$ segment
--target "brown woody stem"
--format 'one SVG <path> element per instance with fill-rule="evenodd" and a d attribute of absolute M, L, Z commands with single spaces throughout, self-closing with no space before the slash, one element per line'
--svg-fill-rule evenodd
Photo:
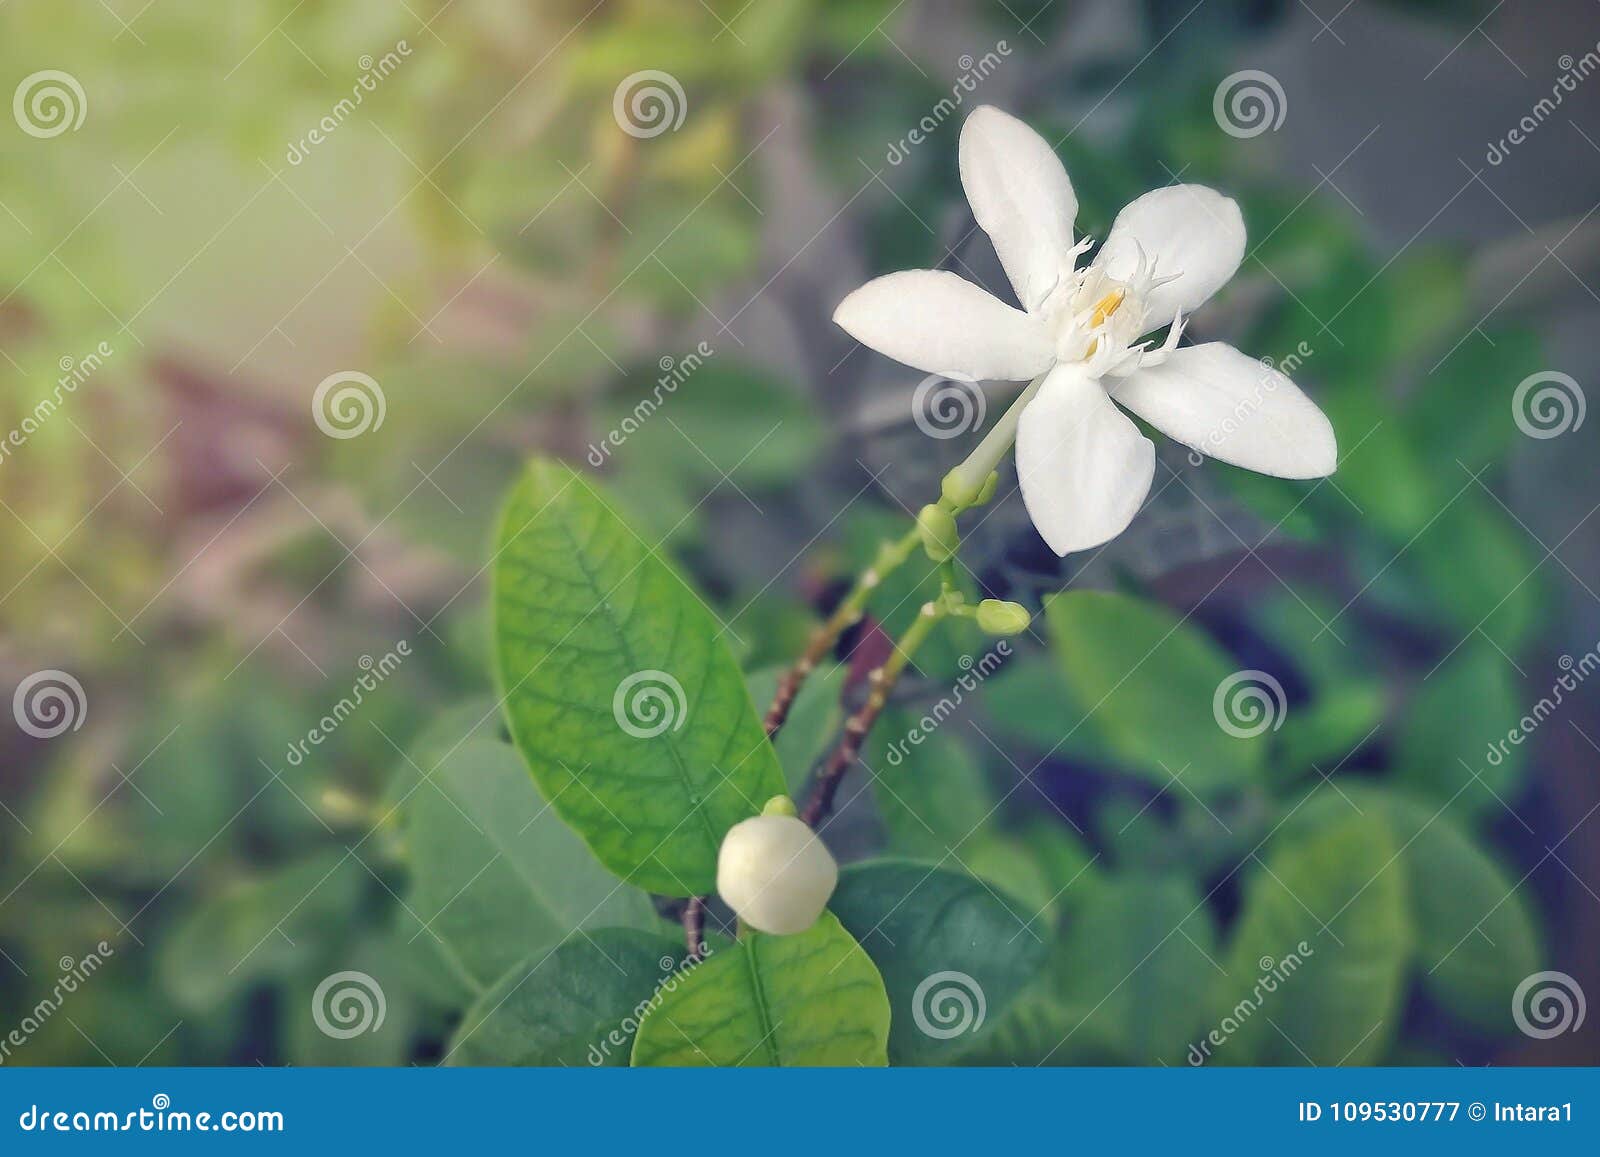
<path fill-rule="evenodd" d="M 897 644 L 891 657 L 869 675 L 869 690 L 866 700 L 846 721 L 841 738 L 818 776 L 810 798 L 801 814 L 802 820 L 814 829 L 831 811 L 838 788 L 845 774 L 858 758 L 865 739 L 886 705 L 890 692 L 917 649 L 939 621 L 949 613 L 951 604 L 947 594 L 940 599 L 924 604 L 916 620 Z"/>
<path fill-rule="evenodd" d="M 704 947 L 704 931 L 706 911 L 706 898 L 698 896 L 689 898 L 683 910 L 682 919 L 685 935 L 688 962 L 697 962 L 702 958 Z"/>
<path fill-rule="evenodd" d="M 813 632 L 803 653 L 780 679 L 771 704 L 764 718 L 765 731 L 769 739 L 774 738 L 785 722 L 804 682 L 830 652 L 844 632 L 861 619 L 870 596 L 886 577 L 906 561 L 921 541 L 915 527 L 899 540 L 882 544 L 873 562 L 857 579 L 849 592 L 826 621 Z"/>

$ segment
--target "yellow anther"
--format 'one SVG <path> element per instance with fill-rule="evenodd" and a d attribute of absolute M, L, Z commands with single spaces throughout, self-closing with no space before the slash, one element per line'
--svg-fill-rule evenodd
<path fill-rule="evenodd" d="M 1090 323 L 1091 327 L 1097 327 L 1102 324 L 1119 308 L 1126 296 L 1125 290 L 1119 289 L 1108 293 L 1095 304 Z"/>

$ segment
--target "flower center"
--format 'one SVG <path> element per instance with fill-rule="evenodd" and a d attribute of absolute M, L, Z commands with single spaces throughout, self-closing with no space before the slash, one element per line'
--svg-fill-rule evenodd
<path fill-rule="evenodd" d="M 1085 363 L 1090 373 L 1101 377 L 1127 375 L 1142 365 L 1158 364 L 1176 344 L 1183 327 L 1174 325 L 1161 349 L 1151 351 L 1149 342 L 1140 340 L 1149 329 L 1169 319 L 1149 318 L 1146 302 L 1149 291 L 1169 278 L 1159 277 L 1141 251 L 1127 277 L 1113 276 L 1099 260 L 1081 269 L 1071 268 L 1039 309 L 1054 334 L 1057 361 Z M 1087 247 L 1087 239 L 1073 250 L 1072 257 Z"/>

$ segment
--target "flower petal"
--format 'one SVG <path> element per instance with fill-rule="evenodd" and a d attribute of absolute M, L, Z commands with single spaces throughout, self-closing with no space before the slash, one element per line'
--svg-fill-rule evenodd
<path fill-rule="evenodd" d="M 1137 265 L 1140 249 L 1147 259 L 1154 259 L 1157 278 L 1177 275 L 1172 281 L 1154 288 L 1145 298 L 1148 322 L 1155 326 L 1167 324 L 1178 311 L 1187 313 L 1199 307 L 1234 275 L 1243 257 L 1246 237 L 1241 212 L 1234 201 L 1203 185 L 1177 185 L 1153 190 L 1130 203 L 1119 213 L 1096 260 L 1114 277 L 1124 281 Z"/>
<path fill-rule="evenodd" d="M 832 319 L 858 341 L 905 364 L 927 372 L 973 380 L 1027 380 L 1049 368 L 1054 356 L 1051 339 L 1043 322 L 1008 305 L 952 272 L 918 270 L 893 273 L 874 279 L 848 295 L 836 309 Z"/>
<path fill-rule="evenodd" d="M 1019 419 L 1016 442 L 1017 469 L 1025 505 L 1038 532 L 1058 555 L 1096 547 L 1122 532 L 1140 508 L 1154 479 L 1154 445 L 1111 402 L 1102 385 L 1079 365 L 1068 364 L 1053 369 Z"/>
<path fill-rule="evenodd" d="M 1023 122 L 987 104 L 976 109 L 963 124 L 959 146 L 960 178 L 978 224 L 989 236 L 1024 309 L 1035 310 L 1059 280 L 1063 259 L 1072 246 L 1072 227 L 1079 205 L 1065 168 L 1047 141 Z"/>
<path fill-rule="evenodd" d="M 1286 375 L 1222 342 L 1175 349 L 1161 365 L 1142 369 L 1112 384 L 1111 397 L 1167 435 L 1211 457 L 1266 474 L 1288 478 L 1323 477 L 1335 471 L 1337 455 L 1335 435 L 1326 416 Z"/>

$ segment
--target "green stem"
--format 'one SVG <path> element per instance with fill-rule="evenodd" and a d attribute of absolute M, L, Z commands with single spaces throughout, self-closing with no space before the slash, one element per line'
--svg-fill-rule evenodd
<path fill-rule="evenodd" d="M 1041 374 L 1030 382 L 1011 404 L 965 460 L 947 474 L 943 488 L 946 495 L 975 495 L 980 492 L 985 482 L 1014 444 L 1020 415 L 1036 395 L 1046 375 Z"/>

